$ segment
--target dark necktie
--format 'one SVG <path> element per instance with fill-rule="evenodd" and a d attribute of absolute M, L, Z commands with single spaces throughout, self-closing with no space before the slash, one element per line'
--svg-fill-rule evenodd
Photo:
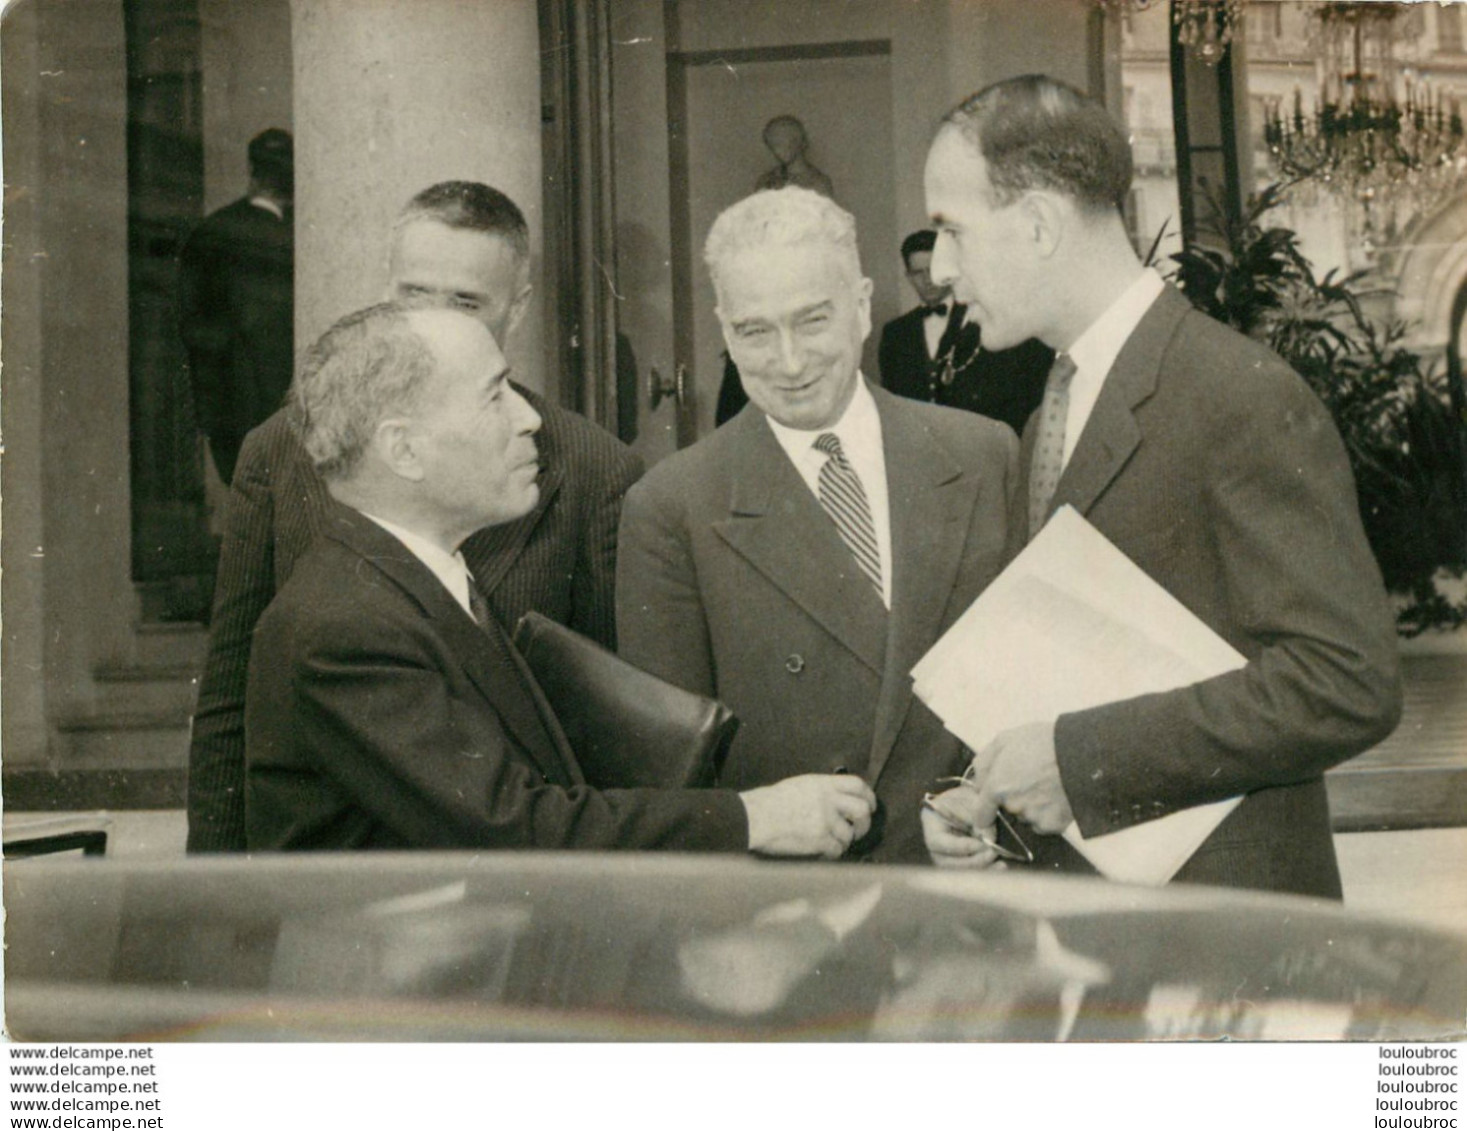
<path fill-rule="evenodd" d="M 839 438 L 833 433 L 823 433 L 817 439 L 814 446 L 829 457 L 821 468 L 818 480 L 818 495 L 821 505 L 834 522 L 843 541 L 880 596 L 883 592 L 881 565 L 871 508 L 859 477 L 844 455 Z"/>
<path fill-rule="evenodd" d="M 956 346 L 958 336 L 963 326 L 966 310 L 966 306 L 954 302 L 942 335 L 939 340 L 934 358 L 938 360 L 946 360 L 950 369 L 954 350 Z"/>
<path fill-rule="evenodd" d="M 1065 354 L 1057 354 L 1049 373 L 1037 425 L 1029 485 L 1029 535 L 1031 540 L 1044 524 L 1064 466 L 1065 431 L 1070 385 L 1076 371 L 1075 363 Z"/>

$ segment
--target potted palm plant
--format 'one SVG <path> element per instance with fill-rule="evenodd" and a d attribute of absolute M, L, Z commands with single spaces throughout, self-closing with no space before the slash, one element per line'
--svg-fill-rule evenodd
<path fill-rule="evenodd" d="M 1265 225 L 1264 216 L 1280 203 L 1289 185 L 1272 184 L 1250 199 L 1239 219 L 1230 222 L 1214 200 L 1206 224 L 1215 243 L 1191 246 L 1174 256 L 1174 279 L 1195 305 L 1219 320 L 1272 346 L 1310 385 L 1331 412 L 1346 445 L 1355 475 L 1363 524 L 1389 590 L 1398 597 L 1398 627 L 1404 636 L 1461 626 L 1467 619 L 1467 471 L 1459 378 L 1428 362 L 1402 344 L 1408 328 L 1396 319 L 1379 322 L 1366 315 L 1362 301 L 1370 297 L 1364 273 L 1315 275 L 1292 229 Z"/>

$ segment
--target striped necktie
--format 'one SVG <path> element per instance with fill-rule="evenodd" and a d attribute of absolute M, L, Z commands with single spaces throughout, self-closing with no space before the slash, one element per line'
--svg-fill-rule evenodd
<path fill-rule="evenodd" d="M 1033 538 L 1044 524 L 1064 466 L 1065 429 L 1070 385 L 1076 371 L 1076 364 L 1066 354 L 1057 354 L 1048 376 L 1038 421 L 1029 482 L 1029 538 Z"/>
<path fill-rule="evenodd" d="M 829 457 L 820 470 L 818 481 L 818 497 L 823 508 L 833 521 L 843 541 L 875 588 L 879 596 L 883 594 L 882 570 L 870 505 L 859 477 L 844 455 L 839 438 L 833 433 L 823 433 L 815 441 L 814 447 Z"/>

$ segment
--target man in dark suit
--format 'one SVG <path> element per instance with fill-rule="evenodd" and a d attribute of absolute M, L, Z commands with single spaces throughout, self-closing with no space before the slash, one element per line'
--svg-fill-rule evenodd
<path fill-rule="evenodd" d="M 926 228 L 908 235 L 901 247 L 906 276 L 918 296 L 921 305 L 883 326 L 878 355 L 882 386 L 901 396 L 975 412 L 1006 423 L 1018 434 L 1042 397 L 1045 378 L 1053 359 L 1053 351 L 1033 338 L 1009 349 L 995 351 L 983 348 L 979 326 L 969 319 L 967 305 L 953 300 L 951 287 L 933 282 L 930 268 L 936 233 Z"/>
<path fill-rule="evenodd" d="M 1136 258 L 1119 211 L 1132 177 L 1127 135 L 1101 106 L 1054 79 L 1030 75 L 990 86 L 950 113 L 932 144 L 924 177 L 927 203 L 938 231 L 932 272 L 972 305 L 989 341 L 1001 347 L 1035 335 L 1060 352 L 1040 411 L 1026 430 L 1021 457 L 1029 512 L 1016 512 L 1023 537 L 1032 537 L 1058 505 L 1072 505 L 1135 563 L 1247 658 L 1245 668 L 1180 689 L 1061 715 L 1008 731 L 975 756 L 971 772 L 983 791 L 959 789 L 942 797 L 978 832 L 991 823 L 998 804 L 1030 823 L 1041 865 L 1089 869 L 1057 834 L 1074 820 L 1085 837 L 1113 832 L 1188 807 L 1239 796 L 1244 798 L 1178 873 L 1177 880 L 1340 897 L 1322 772 L 1387 736 L 1398 719 L 1400 696 L 1393 619 L 1361 527 L 1352 479 L 1340 438 L 1324 407 L 1274 353 L 1203 316 Z M 922 820 L 938 863 L 987 865 L 991 850 L 929 812 Z"/>
<path fill-rule="evenodd" d="M 996 574 L 1004 554 L 1008 506 L 1017 479 L 1015 436 L 992 420 L 891 396 L 863 379 L 857 367 L 870 326 L 870 281 L 861 275 L 853 218 L 832 201 L 805 188 L 759 191 L 722 213 L 705 246 L 726 342 L 752 404 L 704 440 L 661 462 L 629 493 L 623 517 L 617 587 L 618 633 L 623 656 L 669 681 L 724 700 L 743 720 L 725 765 L 724 783 L 740 789 L 804 772 L 846 771 L 871 783 L 884 806 L 885 828 L 855 847 L 852 856 L 891 861 L 926 861 L 917 811 L 924 791 L 964 762 L 957 742 L 911 693 L 910 668 Z"/>
<path fill-rule="evenodd" d="M 188 848 L 190 852 L 244 849 L 244 694 L 251 634 L 262 611 L 323 527 L 329 496 L 282 412 L 276 414 L 247 439 L 227 510 L 208 655 L 201 685 L 190 755 Z M 622 497 L 642 471 L 641 461 L 603 429 L 520 388 L 541 417 L 539 503 L 526 517 L 478 532 L 465 543 L 464 552 L 500 623 L 510 628 L 532 608 L 612 648 L 615 642 L 613 593 L 617 528 Z M 501 341 L 523 315 L 530 297 L 528 229 L 521 211 L 506 196 L 480 183 L 444 182 L 422 191 L 404 208 L 393 231 L 389 291 L 408 302 L 457 308 L 477 318 Z"/>
<path fill-rule="evenodd" d="M 291 135 L 282 129 L 268 129 L 252 139 L 248 149 L 250 184 L 246 196 L 207 217 L 190 235 L 180 254 L 180 331 L 188 353 L 191 382 L 199 428 L 205 435 L 219 476 L 226 485 L 232 480 L 243 437 L 280 407 L 291 380 L 293 357 L 293 164 Z"/>
<path fill-rule="evenodd" d="M 849 778 L 810 776 L 739 794 L 725 790 L 590 790 L 542 693 L 478 590 L 460 547 L 474 531 L 523 518 L 539 500 L 538 414 L 507 380 L 508 365 L 483 323 L 456 311 L 386 304 L 343 318 L 307 355 L 294 391 L 293 421 L 331 496 L 321 536 L 260 619 L 252 649 L 246 710 L 247 844 L 253 850 L 376 848 L 650 848 L 836 856 L 868 824 L 874 799 L 862 783 Z"/>

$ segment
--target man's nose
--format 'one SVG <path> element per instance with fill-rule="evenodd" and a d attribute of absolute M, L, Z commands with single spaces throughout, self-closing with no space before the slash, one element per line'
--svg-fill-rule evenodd
<path fill-rule="evenodd" d="M 932 282 L 940 286 L 949 286 L 957 280 L 958 274 L 954 242 L 950 234 L 938 232 L 929 269 L 929 274 Z"/>
<path fill-rule="evenodd" d="M 514 422 L 516 432 L 523 434 L 534 434 L 540 430 L 542 423 L 542 418 L 538 413 L 520 393 L 511 387 L 507 391 L 513 399 L 515 410 Z"/>
<path fill-rule="evenodd" d="M 788 376 L 797 376 L 803 367 L 800 345 L 791 329 L 783 329 L 778 336 L 778 361 L 781 372 Z"/>

